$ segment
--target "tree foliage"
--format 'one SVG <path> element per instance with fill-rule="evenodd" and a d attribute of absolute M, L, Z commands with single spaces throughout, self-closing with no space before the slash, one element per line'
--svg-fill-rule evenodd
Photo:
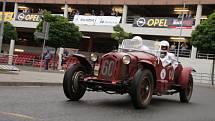
<path fill-rule="evenodd" d="M 3 41 L 7 43 L 10 42 L 11 39 L 16 40 L 17 40 L 17 32 L 15 27 L 9 22 L 5 22 L 4 25 L 4 30 Z"/>
<path fill-rule="evenodd" d="M 117 25 L 113 27 L 114 33 L 111 34 L 111 38 L 112 38 L 118 41 L 119 44 L 121 44 L 124 39 L 126 39 L 131 38 L 133 34 L 131 33 L 125 32 L 123 28 L 119 25 Z"/>
<path fill-rule="evenodd" d="M 61 16 L 54 16 L 49 13 L 50 12 L 45 12 L 43 16 L 44 16 L 43 21 L 40 22 L 36 29 L 37 32 L 42 32 L 43 24 L 44 20 L 45 21 L 50 23 L 49 34 L 49 38 L 46 42 L 46 45 L 56 48 L 63 47 L 67 47 L 78 48 L 80 44 L 80 40 L 82 36 L 82 34 L 79 30 L 79 27 L 74 25 L 75 24 L 71 23 L 65 18 Z"/>
<path fill-rule="evenodd" d="M 204 21 L 196 27 L 196 28 L 192 33 L 191 44 L 199 49 L 199 50 L 212 53 L 215 53 L 215 12 L 213 13 L 209 16 L 207 20 Z"/>

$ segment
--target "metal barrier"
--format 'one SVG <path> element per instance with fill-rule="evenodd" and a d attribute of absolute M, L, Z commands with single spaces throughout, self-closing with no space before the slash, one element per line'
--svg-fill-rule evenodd
<path fill-rule="evenodd" d="M 12 62 L 10 62 L 14 65 L 17 63 L 14 63 L 18 61 L 17 60 L 18 55 L 12 55 L 0 53 L 0 64 L 8 64 L 10 59 Z"/>
<path fill-rule="evenodd" d="M 196 73 L 191 73 L 193 74 L 193 78 L 195 82 L 204 83 L 212 84 L 210 83 L 212 83 L 211 80 L 211 74 L 209 73 L 198 73 L 194 72 Z M 215 79 L 215 73 L 214 75 L 214 81 Z"/>
<path fill-rule="evenodd" d="M 211 59 L 212 60 L 214 58 L 215 54 L 202 53 L 198 52 L 197 54 L 197 58 L 200 59 Z"/>
<path fill-rule="evenodd" d="M 4 54 L 0 53 L 0 71 L 19 71 L 21 70 L 16 67 L 14 62 L 16 62 L 17 56 L 18 55 L 14 55 Z"/>
<path fill-rule="evenodd" d="M 127 16 L 126 23 L 131 24 L 133 24 L 134 20 L 136 17 L 141 17 L 139 16 Z"/>
<path fill-rule="evenodd" d="M 185 50 L 179 49 L 179 57 L 183 57 L 190 58 L 191 56 L 191 50 Z M 177 56 L 178 49 L 173 49 L 175 50 L 170 50 L 170 53 L 176 54 L 174 55 Z"/>

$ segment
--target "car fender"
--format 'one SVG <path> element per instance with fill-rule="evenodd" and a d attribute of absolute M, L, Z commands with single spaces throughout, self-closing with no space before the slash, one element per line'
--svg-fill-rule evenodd
<path fill-rule="evenodd" d="M 157 78 L 156 75 L 155 66 L 151 61 L 145 60 L 141 60 L 137 62 L 142 65 L 143 68 L 145 68 L 145 67 L 151 70 L 153 75 L 153 80 L 156 82 Z M 156 83 L 154 83 L 154 85 L 155 87 Z"/>
<path fill-rule="evenodd" d="M 87 73 L 91 73 L 92 71 L 92 67 L 90 63 L 86 58 L 87 57 L 81 54 L 73 54 L 73 57 L 76 57 L 80 63 L 82 65 L 86 68 L 87 72 Z"/>
<path fill-rule="evenodd" d="M 153 66 L 153 63 L 151 61 L 145 60 L 141 60 L 137 62 L 140 63 L 145 63 Z"/>
<path fill-rule="evenodd" d="M 185 88 L 183 89 L 187 88 L 187 85 L 189 80 L 189 76 L 192 72 L 193 68 L 189 67 L 186 67 L 185 69 L 184 67 L 179 78 L 179 84 L 183 87 L 181 88 Z"/>

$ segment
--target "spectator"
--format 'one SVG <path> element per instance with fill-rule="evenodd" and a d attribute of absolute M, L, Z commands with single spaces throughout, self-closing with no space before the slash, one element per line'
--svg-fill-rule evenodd
<path fill-rule="evenodd" d="M 96 14 L 95 15 L 95 10 L 92 10 L 91 13 L 91 15 L 95 16 Z"/>
<path fill-rule="evenodd" d="M 69 14 L 72 16 L 74 16 L 76 14 L 76 10 L 71 10 L 73 11 Z"/>
<path fill-rule="evenodd" d="M 116 16 L 117 13 L 116 13 L 115 9 L 112 9 L 111 16 Z"/>
<path fill-rule="evenodd" d="M 186 43 L 182 43 L 181 48 L 182 52 L 184 50 L 187 50 L 188 47 Z"/>
<path fill-rule="evenodd" d="M 175 42 L 170 46 L 170 51 L 174 51 L 176 47 Z"/>
<path fill-rule="evenodd" d="M 50 50 L 47 50 L 44 56 L 45 64 L 45 70 L 48 70 L 49 63 L 51 59 L 51 55 L 49 51 Z"/>
<path fill-rule="evenodd" d="M 188 47 L 186 43 L 182 43 L 181 48 L 180 46 L 181 51 L 179 52 L 181 52 L 181 56 L 185 56 L 186 55 L 186 51 Z"/>
<path fill-rule="evenodd" d="M 100 16 L 104 16 L 104 13 L 101 9 L 100 12 Z"/>
<path fill-rule="evenodd" d="M 80 15 L 79 9 L 78 11 L 77 9 L 75 15 Z"/>

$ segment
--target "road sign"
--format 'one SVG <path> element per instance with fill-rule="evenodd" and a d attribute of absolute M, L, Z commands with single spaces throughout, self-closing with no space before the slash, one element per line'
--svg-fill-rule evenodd
<path fill-rule="evenodd" d="M 35 32 L 34 34 L 36 38 L 48 40 L 49 35 L 49 31 L 50 23 L 44 21 L 43 23 L 43 27 L 42 32 Z"/>
<path fill-rule="evenodd" d="M 45 38 L 45 34 L 41 32 L 36 32 L 35 31 L 34 36 L 39 39 L 44 39 Z"/>
<path fill-rule="evenodd" d="M 43 23 L 43 28 L 42 32 L 46 34 L 47 36 L 49 32 L 50 23 L 49 23 L 45 21 Z"/>

